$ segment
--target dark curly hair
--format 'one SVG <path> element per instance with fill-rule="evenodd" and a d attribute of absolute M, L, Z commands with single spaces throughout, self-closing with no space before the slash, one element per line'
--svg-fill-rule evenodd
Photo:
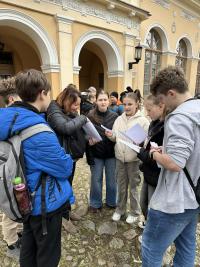
<path fill-rule="evenodd" d="M 173 66 L 170 66 L 160 71 L 152 81 L 151 85 L 150 86 L 150 92 L 154 95 L 162 94 L 166 95 L 168 91 L 172 89 L 177 91 L 178 93 L 183 94 L 187 91 L 188 91 L 188 84 L 185 78 L 185 76 L 183 71 L 181 68 Z"/>

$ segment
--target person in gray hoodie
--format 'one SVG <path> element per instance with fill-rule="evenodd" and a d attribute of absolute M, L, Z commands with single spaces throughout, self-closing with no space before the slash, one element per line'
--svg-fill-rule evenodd
<path fill-rule="evenodd" d="M 200 170 L 199 166 L 200 162 L 200 100 L 191 98 L 183 71 L 177 67 L 169 67 L 161 70 L 152 82 L 150 89 L 152 94 L 158 97 L 166 106 L 169 113 L 165 120 L 165 129 L 163 145 L 162 149 L 158 148 L 151 148 L 150 152 L 152 157 L 161 168 L 158 184 L 150 203 L 150 209 L 148 213 L 147 223 L 142 238 L 142 267 L 160 267 L 162 264 L 162 258 L 167 248 L 174 242 L 176 249 L 173 264 L 174 267 L 194 267 L 196 243 L 196 231 L 199 209 L 199 205 L 197 201 L 193 190 L 183 170 L 185 166 L 190 175 L 195 186 L 200 176 Z"/>

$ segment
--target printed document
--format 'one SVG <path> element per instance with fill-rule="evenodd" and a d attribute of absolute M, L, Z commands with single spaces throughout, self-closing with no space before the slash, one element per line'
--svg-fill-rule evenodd
<path fill-rule="evenodd" d="M 139 124 L 135 124 L 135 125 L 126 131 L 124 132 L 120 131 L 121 134 L 136 144 L 140 144 L 145 141 L 146 137 L 147 137 L 147 133 L 144 130 Z"/>
<path fill-rule="evenodd" d="M 90 120 L 88 118 L 88 120 L 84 126 L 82 127 L 86 134 L 89 138 L 92 138 L 99 142 L 100 141 L 102 141 L 102 139 L 98 132 Z"/>
<path fill-rule="evenodd" d="M 139 153 L 140 151 L 140 147 L 132 143 L 125 141 L 121 139 L 119 139 L 120 142 L 126 145 L 130 148 L 134 150 L 135 152 Z"/>

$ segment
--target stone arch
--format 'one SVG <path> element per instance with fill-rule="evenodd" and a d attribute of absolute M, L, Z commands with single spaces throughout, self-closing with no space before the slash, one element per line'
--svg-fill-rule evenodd
<path fill-rule="evenodd" d="M 107 62 L 108 68 L 108 75 L 116 75 L 116 76 L 123 73 L 123 61 L 118 47 L 114 40 L 107 34 L 105 32 L 101 31 L 90 31 L 81 36 L 76 45 L 74 51 L 73 61 L 74 63 L 74 70 L 80 69 L 79 64 L 79 56 L 82 48 L 88 41 L 92 41 L 104 51 Z"/>
<path fill-rule="evenodd" d="M 53 42 L 50 38 L 45 30 L 39 23 L 29 16 L 15 10 L 7 9 L 2 8 L 1 10 L 0 8 L 0 25 L 7 26 L 17 29 L 23 32 L 27 35 L 33 40 L 37 47 L 39 51 L 42 63 L 41 69 L 42 68 L 45 72 L 45 69 L 53 68 L 54 70 L 55 71 L 59 69 L 58 61 L 58 57 L 57 53 L 56 48 Z"/>
<path fill-rule="evenodd" d="M 184 35 L 180 37 L 177 41 L 176 46 L 176 50 L 178 46 L 178 45 L 180 41 L 180 40 L 184 40 L 187 48 L 187 58 L 192 58 L 193 56 L 192 42 L 190 38 L 186 35 Z"/>
<path fill-rule="evenodd" d="M 153 29 L 158 32 L 159 35 L 161 39 L 162 43 L 162 52 L 166 52 L 170 50 L 169 45 L 169 39 L 168 39 L 166 31 L 163 26 L 157 23 L 156 23 L 152 25 L 151 25 L 146 32 L 144 40 L 143 44 L 144 43 L 146 45 L 147 36 L 150 31 L 151 30 Z"/>

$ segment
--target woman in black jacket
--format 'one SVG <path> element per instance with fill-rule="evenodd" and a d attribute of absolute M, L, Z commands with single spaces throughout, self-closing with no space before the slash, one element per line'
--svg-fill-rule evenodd
<path fill-rule="evenodd" d="M 149 127 L 148 136 L 147 140 L 145 143 L 144 147 L 140 149 L 140 151 L 137 156 L 143 162 L 140 166 L 140 170 L 144 173 L 144 179 L 141 191 L 140 198 L 140 203 L 143 214 L 145 217 L 147 219 L 148 205 L 153 194 L 155 190 L 159 177 L 160 169 L 157 165 L 156 161 L 152 159 L 152 155 L 150 154 L 151 142 L 155 142 L 158 146 L 162 146 L 164 134 L 164 108 L 165 110 L 164 104 L 160 103 L 160 102 L 155 96 L 149 95 L 145 101 L 145 107 L 148 115 L 152 120 L 152 121 Z"/>
<path fill-rule="evenodd" d="M 87 121 L 87 117 L 83 115 L 79 115 L 78 111 L 80 108 L 80 104 L 81 100 L 80 97 L 80 93 L 77 89 L 75 85 L 69 84 L 57 97 L 56 101 L 53 100 L 50 104 L 47 111 L 47 120 L 52 128 L 56 133 L 60 142 L 61 146 L 65 149 L 66 153 L 70 154 L 73 160 L 73 170 L 71 175 L 68 179 L 71 185 L 74 177 L 75 168 L 76 166 L 76 162 L 79 158 L 83 157 L 86 147 L 86 141 L 84 132 L 82 127 Z M 75 215 L 75 213 L 70 213 L 71 219 L 78 219 L 78 216 Z"/>
<path fill-rule="evenodd" d="M 102 207 L 102 193 L 103 175 L 103 171 L 105 168 L 106 188 L 106 206 L 115 208 L 116 204 L 116 190 L 115 167 L 115 162 L 114 143 L 107 138 L 105 134 L 105 130 L 100 126 L 102 125 L 108 128 L 108 129 L 112 129 L 114 122 L 118 116 L 115 112 L 113 112 L 108 109 L 109 103 L 109 98 L 108 94 L 101 90 L 97 95 L 96 107 L 88 113 L 88 117 L 94 125 L 96 129 L 101 136 L 103 140 L 93 145 L 88 147 L 87 156 L 88 164 L 90 165 L 91 175 L 90 200 L 90 206 L 89 210 L 92 212 L 98 212 Z"/>

